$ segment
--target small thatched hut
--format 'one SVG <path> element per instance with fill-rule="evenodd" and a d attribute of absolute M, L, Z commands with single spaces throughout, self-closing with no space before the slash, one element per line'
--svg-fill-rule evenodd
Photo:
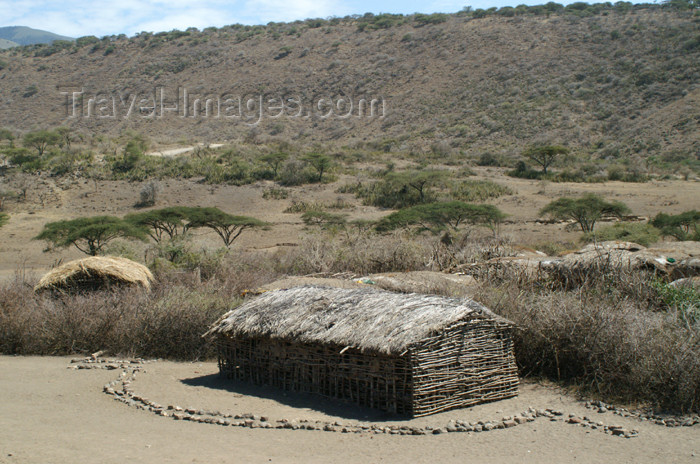
<path fill-rule="evenodd" d="M 358 404 L 404 415 L 421 416 L 517 395 L 518 381 L 512 341 L 513 324 L 473 301 L 417 294 L 398 294 L 372 289 L 348 289 L 313 287 L 300 287 L 267 292 L 227 313 L 204 335 L 218 345 L 220 373 L 235 379 L 276 386 L 284 389 L 346 399 Z"/>
<path fill-rule="evenodd" d="M 93 256 L 87 258 L 71 261 L 53 269 L 43 276 L 35 288 L 35 291 L 49 290 L 66 291 L 70 292 L 108 288 L 115 286 L 138 286 L 149 290 L 153 276 L 147 267 L 128 259 L 119 257 L 103 257 Z"/>

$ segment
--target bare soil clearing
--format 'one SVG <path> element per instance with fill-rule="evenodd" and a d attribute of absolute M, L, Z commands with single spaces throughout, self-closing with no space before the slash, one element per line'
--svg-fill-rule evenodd
<path fill-rule="evenodd" d="M 0 410 L 0 463 L 149 462 L 324 462 L 362 462 L 463 462 L 467 456 L 470 462 L 602 462 L 638 463 L 653 462 L 696 462 L 700 453 L 700 427 L 667 428 L 607 414 L 597 414 L 556 389 L 526 382 L 518 398 L 418 419 L 415 423 L 442 424 L 453 418 L 468 420 L 492 420 L 517 413 L 529 406 L 540 408 L 550 407 L 582 415 L 596 414 L 600 420 L 639 429 L 639 438 L 623 439 L 575 425 L 541 419 L 509 429 L 478 433 L 457 433 L 423 436 L 401 436 L 331 433 L 318 431 L 250 429 L 177 421 L 125 406 L 102 392 L 101 385 L 116 378 L 118 371 L 66 369 L 70 358 L 18 357 L 0 357 Z M 271 419 L 336 418 L 346 421 L 355 409 L 345 409 L 332 402 L 281 394 L 271 389 L 233 391 L 218 378 L 216 363 L 186 363 L 159 362 L 148 365 L 133 385 L 135 391 L 163 404 L 180 403 L 184 407 L 210 408 L 235 413 L 249 412 L 269 414 Z"/>

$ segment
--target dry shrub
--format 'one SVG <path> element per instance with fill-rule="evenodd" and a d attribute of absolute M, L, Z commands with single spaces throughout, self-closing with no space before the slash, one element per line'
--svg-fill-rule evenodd
<path fill-rule="evenodd" d="M 194 359 L 213 356 L 211 350 L 200 337 L 219 316 L 238 303 L 237 294 L 232 294 L 227 286 L 212 282 L 195 285 L 182 285 L 172 281 L 158 281 L 151 292 L 134 289 L 123 289 L 112 291 L 101 291 L 54 297 L 34 293 L 27 283 L 17 280 L 0 288 L 0 351 L 6 354 L 30 354 L 57 355 L 75 353 L 88 353 L 101 350 L 114 354 L 182 359 Z"/>
<path fill-rule="evenodd" d="M 516 341 L 516 355 L 522 374 L 542 376 L 577 384 L 590 393 L 631 403 L 645 402 L 653 407 L 676 411 L 699 411 L 700 404 L 700 325 L 691 323 L 673 311 L 661 311 L 645 301 L 622 295 L 620 290 L 612 286 L 594 285 L 571 291 L 526 286 L 513 281 L 492 285 L 485 285 L 477 296 L 480 301 L 517 324 L 520 329 Z"/>
<path fill-rule="evenodd" d="M 291 275 L 326 274 L 348 272 L 363 274 L 397 271 L 422 270 L 427 268 L 431 253 L 430 243 L 419 240 L 410 240 L 403 234 L 382 235 L 351 231 L 345 231 L 334 236 L 329 233 L 321 232 L 305 237 L 299 247 L 278 256 L 280 271 Z"/>

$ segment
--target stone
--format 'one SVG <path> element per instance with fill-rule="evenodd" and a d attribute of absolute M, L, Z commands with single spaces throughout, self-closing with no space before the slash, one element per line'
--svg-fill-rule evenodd
<path fill-rule="evenodd" d="M 527 422 L 528 422 L 528 418 L 519 416 L 516 416 L 514 419 L 515 422 L 519 424 L 523 424 Z"/>
<path fill-rule="evenodd" d="M 570 417 L 567 422 L 571 424 L 580 424 L 583 422 L 580 418 L 573 416 L 575 417 Z"/>
<path fill-rule="evenodd" d="M 510 420 L 508 421 L 503 421 L 503 425 L 507 428 L 515 427 L 517 424 L 514 420 Z"/>

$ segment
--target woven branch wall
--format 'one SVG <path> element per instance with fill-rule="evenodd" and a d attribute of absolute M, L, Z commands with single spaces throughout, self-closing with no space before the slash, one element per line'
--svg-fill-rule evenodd
<path fill-rule="evenodd" d="M 517 396 L 519 382 L 513 349 L 512 328 L 507 324 L 489 319 L 474 319 L 455 323 L 443 331 L 413 347 L 412 352 L 412 366 L 414 393 L 413 406 L 414 416 L 422 416 L 481 403 Z"/>
<path fill-rule="evenodd" d="M 351 348 L 340 354 L 342 347 L 314 344 L 304 344 L 266 338 L 230 337 L 219 337 L 219 366 L 222 373 L 237 380 L 248 381 L 258 384 L 275 386 L 286 390 L 318 394 L 327 397 L 345 399 L 360 405 L 404 415 L 412 415 L 410 356 L 396 356 L 365 354 Z"/>
<path fill-rule="evenodd" d="M 345 399 L 360 405 L 408 416 L 421 416 L 495 400 L 516 396 L 518 388 L 517 369 L 513 352 L 512 327 L 505 323 L 487 319 L 475 319 L 454 323 L 443 331 L 415 345 L 402 356 L 363 353 L 357 350 L 321 344 L 305 344 L 277 339 L 221 336 L 219 340 L 219 366 L 222 373 L 233 379 L 278 387 L 286 390 L 311 393 L 333 398 Z"/>

